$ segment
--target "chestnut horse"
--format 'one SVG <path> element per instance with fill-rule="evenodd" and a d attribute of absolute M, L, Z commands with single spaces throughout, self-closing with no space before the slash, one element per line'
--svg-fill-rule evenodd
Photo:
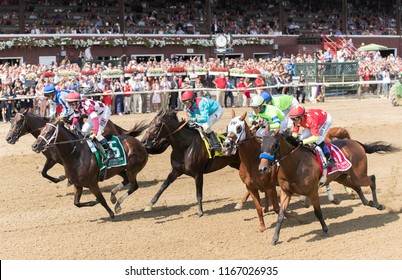
<path fill-rule="evenodd" d="M 269 198 L 272 202 L 273 208 L 276 213 L 279 213 L 279 207 L 276 189 L 276 176 L 277 168 L 271 168 L 270 172 L 266 174 L 260 174 L 258 170 L 259 158 L 261 143 L 251 132 L 245 120 L 247 113 L 245 113 L 241 116 L 235 116 L 235 111 L 232 109 L 232 119 L 229 124 L 227 137 L 223 144 L 225 154 L 230 155 L 238 152 L 240 159 L 239 175 L 241 179 L 246 185 L 248 192 L 252 198 L 257 211 L 260 224 L 260 230 L 262 233 L 265 229 L 265 225 L 259 192 L 263 192 L 265 196 L 266 211 L 268 206 Z"/>
<path fill-rule="evenodd" d="M 294 193 L 307 196 L 311 201 L 314 208 L 315 215 L 320 222 L 322 227 L 323 235 L 327 234 L 328 228 L 323 218 L 318 194 L 319 182 L 321 175 L 320 165 L 311 149 L 307 146 L 298 146 L 295 138 L 287 134 L 268 132 L 268 130 L 263 138 L 262 153 L 259 169 L 263 174 L 271 171 L 273 165 L 279 162 L 280 166 L 278 174 L 278 179 L 281 190 L 280 197 L 280 211 L 278 217 L 274 235 L 271 244 L 274 245 L 277 243 L 285 212 L 289 204 L 291 197 Z M 382 152 L 389 153 L 394 152 L 399 150 L 399 148 L 379 142 L 367 144 L 363 144 L 357 141 L 346 139 L 332 141 L 331 143 L 341 149 L 348 160 L 352 163 L 352 167 L 345 171 L 338 171 L 328 175 L 327 180 L 325 184 L 334 181 L 349 187 L 356 191 L 360 198 L 363 204 L 383 210 L 384 206 L 380 204 L 377 199 L 375 175 L 367 176 L 367 154 L 378 153 Z M 360 186 L 370 186 L 372 194 L 373 201 L 368 201 L 365 197 Z M 269 160 L 273 157 L 276 157 L 275 161 Z"/>
<path fill-rule="evenodd" d="M 99 203 L 106 209 L 112 219 L 114 218 L 114 214 L 107 204 L 99 188 L 98 182 L 99 166 L 96 158 L 85 140 L 83 141 L 82 136 L 74 133 L 65 128 L 60 122 L 55 123 L 47 123 L 32 146 L 32 150 L 36 152 L 40 152 L 44 151 L 53 145 L 55 145 L 62 161 L 65 171 L 66 176 L 74 186 L 74 204 L 78 207 L 93 206 Z M 117 136 L 122 144 L 125 154 L 126 152 L 127 165 L 116 167 L 112 167 L 108 169 L 106 179 L 119 175 L 123 177 L 128 190 L 117 202 L 115 208 L 116 214 L 121 211 L 121 205 L 125 198 L 138 189 L 137 175 L 144 167 L 148 159 L 148 155 L 145 149 L 135 137 L 139 135 L 146 129 L 146 125 L 140 123 L 127 133 L 129 134 Z M 97 197 L 96 201 L 80 202 L 81 195 L 84 187 L 88 188 Z M 116 202 L 115 193 L 122 188 L 122 184 L 119 185 L 113 189 L 111 199 L 113 204 Z"/>
<path fill-rule="evenodd" d="M 33 135 L 35 139 L 39 136 L 40 132 L 42 129 L 50 119 L 45 117 L 41 117 L 37 115 L 28 112 L 28 109 L 17 113 L 11 122 L 11 126 L 8 132 L 6 137 L 6 141 L 10 144 L 14 144 L 18 141 L 20 137 L 29 133 Z M 47 174 L 48 170 L 49 170 L 57 163 L 62 164 L 62 159 L 57 151 L 56 147 L 52 146 L 42 152 L 46 156 L 46 161 L 41 173 L 43 177 L 53 182 L 53 183 L 57 183 L 67 178 L 63 175 L 58 178 L 55 178 Z M 128 131 L 115 124 L 110 120 L 109 120 L 104 130 L 104 135 L 119 135 L 128 134 Z"/>
<path fill-rule="evenodd" d="M 168 187 L 172 183 L 180 176 L 184 174 L 194 178 L 196 185 L 196 195 L 198 207 L 197 213 L 200 218 L 204 213 L 202 205 L 203 191 L 203 174 L 213 172 L 228 166 L 238 169 L 240 165 L 240 160 L 238 154 L 227 156 L 218 156 L 210 159 L 207 149 L 202 138 L 197 130 L 189 126 L 186 122 L 178 120 L 176 111 L 160 111 L 150 123 L 148 129 L 144 135 L 142 142 L 146 149 L 150 149 L 156 151 L 160 149 L 166 149 L 166 143 L 172 146 L 171 161 L 172 171 L 170 172 L 158 191 L 145 209 L 145 211 L 151 211 L 154 205 L 162 194 Z"/>

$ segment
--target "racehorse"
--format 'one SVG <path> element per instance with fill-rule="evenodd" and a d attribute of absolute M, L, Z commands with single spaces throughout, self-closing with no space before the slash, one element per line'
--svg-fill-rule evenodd
<path fill-rule="evenodd" d="M 327 234 L 328 228 L 323 218 L 320 206 L 318 191 L 321 174 L 320 165 L 317 160 L 315 155 L 308 146 L 299 146 L 295 138 L 286 134 L 275 132 L 266 131 L 263 141 L 261 159 L 259 168 L 260 172 L 265 173 L 269 172 L 273 164 L 279 163 L 278 179 L 281 190 L 280 197 L 280 209 L 274 235 L 271 244 L 274 245 L 277 243 L 285 212 L 289 204 L 291 197 L 294 193 L 307 196 L 311 201 L 314 208 L 315 215 L 320 222 L 322 227 L 323 235 Z M 353 165 L 345 171 L 337 171 L 328 175 L 327 180 L 325 184 L 334 181 L 349 187 L 356 191 L 360 198 L 363 204 L 382 210 L 385 208 L 378 201 L 376 191 L 376 184 L 375 175 L 367 176 L 367 154 L 378 153 L 382 152 L 389 153 L 394 152 L 400 149 L 382 142 L 375 142 L 368 144 L 363 144 L 357 141 L 348 139 L 333 140 L 331 143 L 339 148 L 350 162 Z M 373 201 L 368 201 L 365 197 L 360 186 L 370 186 L 372 194 Z M 273 156 L 277 159 L 271 160 Z"/>
<path fill-rule="evenodd" d="M 327 133 L 325 141 L 330 142 L 331 140 L 340 139 L 351 139 L 350 135 L 347 129 L 346 129 L 342 127 L 334 127 L 329 129 L 328 133 Z M 326 188 L 328 196 L 329 201 L 333 203 L 334 204 L 338 204 L 341 202 L 333 196 L 332 191 L 330 185 L 327 185 Z M 242 209 L 244 203 L 246 202 L 250 195 L 251 194 L 247 191 L 244 195 L 240 202 L 236 205 L 235 209 Z M 304 207 L 308 208 L 309 206 L 309 201 L 305 199 L 307 198 L 305 196 L 301 196 L 300 199 L 301 200 Z M 264 213 L 268 212 L 268 206 L 269 202 L 268 197 L 265 202 L 265 206 Z M 352 190 L 347 187 L 345 187 L 345 191 L 349 194 L 351 195 L 352 194 Z M 252 130 L 252 128 L 249 129 Z"/>
<path fill-rule="evenodd" d="M 11 122 L 11 126 L 8 132 L 6 137 L 6 141 L 10 144 L 15 144 L 19 139 L 22 136 L 29 133 L 33 135 L 36 139 L 39 135 L 42 129 L 50 119 L 46 117 L 42 117 L 28 112 L 28 110 L 23 110 L 15 115 Z M 55 178 L 47 174 L 48 170 L 49 170 L 57 163 L 62 164 L 62 160 L 55 146 L 51 146 L 42 153 L 46 156 L 46 161 L 41 173 L 44 178 L 46 178 L 54 183 L 57 183 L 67 178 L 63 175 Z M 104 135 L 117 135 L 128 134 L 128 131 L 115 124 L 110 120 L 109 120 L 104 130 Z"/>
<path fill-rule="evenodd" d="M 172 183 L 180 176 L 184 174 L 194 178 L 196 185 L 196 195 L 198 206 L 197 214 L 200 218 L 204 213 L 202 205 L 203 191 L 203 175 L 221 169 L 226 166 L 230 166 L 234 168 L 238 169 L 240 165 L 240 160 L 238 154 L 227 156 L 217 156 L 210 158 L 206 147 L 202 138 L 197 130 L 191 127 L 186 122 L 178 120 L 177 111 L 160 111 L 150 123 L 148 129 L 145 133 L 142 142 L 146 149 L 152 149 L 157 150 L 166 143 L 172 146 L 171 161 L 172 171 L 170 172 L 158 191 L 145 209 L 145 211 L 150 211 L 161 195 L 168 187 Z"/>
<path fill-rule="evenodd" d="M 265 231 L 265 225 L 262 208 L 260 202 L 260 198 L 259 191 L 265 193 L 266 198 L 265 203 L 267 208 L 269 202 L 268 198 L 271 199 L 274 211 L 279 214 L 279 207 L 276 189 L 276 168 L 271 168 L 270 172 L 266 174 L 261 174 L 258 170 L 260 149 L 261 143 L 251 132 L 245 120 L 247 113 L 244 113 L 242 116 L 236 117 L 234 109 L 232 112 L 232 119 L 229 124 L 227 138 L 223 143 L 224 151 L 227 156 L 238 152 L 240 159 L 239 175 L 241 179 L 246 185 L 248 192 L 251 196 L 255 205 L 259 219 L 261 232 Z"/>
<path fill-rule="evenodd" d="M 93 206 L 99 203 L 108 211 L 110 218 L 114 219 L 114 214 L 107 204 L 99 188 L 98 181 L 98 174 L 100 170 L 96 157 L 93 154 L 86 140 L 83 141 L 82 135 L 76 134 L 65 128 L 61 121 L 54 123 L 47 123 L 32 146 L 32 150 L 36 152 L 44 151 L 53 145 L 55 145 L 60 155 L 65 171 L 66 176 L 74 186 L 74 204 L 78 207 Z M 148 159 L 148 155 L 145 149 L 135 137 L 139 135 L 145 130 L 147 126 L 141 123 L 135 125 L 133 129 L 128 132 L 128 135 L 123 135 L 117 136 L 121 143 L 126 154 L 127 164 L 121 166 L 108 168 L 106 179 L 119 175 L 124 178 L 123 184 L 128 187 L 128 191 L 116 202 L 115 193 L 123 187 L 121 183 L 113 189 L 111 198 L 112 203 L 116 203 L 115 210 L 118 214 L 121 210 L 121 205 L 125 198 L 138 189 L 137 175 L 144 167 Z M 88 188 L 97 197 L 96 201 L 80 202 L 81 195 L 84 187 Z"/>

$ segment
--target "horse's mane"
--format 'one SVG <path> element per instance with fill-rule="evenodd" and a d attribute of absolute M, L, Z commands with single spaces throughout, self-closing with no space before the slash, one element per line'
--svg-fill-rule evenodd
<path fill-rule="evenodd" d="M 143 121 L 136 123 L 130 130 L 123 134 L 131 135 L 129 136 L 135 137 L 139 136 L 143 132 L 149 127 L 149 124 L 144 121 Z M 118 127 L 117 124 L 116 127 Z"/>

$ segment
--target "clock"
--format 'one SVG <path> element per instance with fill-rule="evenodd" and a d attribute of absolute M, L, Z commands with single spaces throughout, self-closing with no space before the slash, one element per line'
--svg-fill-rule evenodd
<path fill-rule="evenodd" d="M 225 48 L 227 46 L 228 42 L 228 40 L 226 36 L 222 34 L 215 36 L 215 45 L 219 48 Z"/>

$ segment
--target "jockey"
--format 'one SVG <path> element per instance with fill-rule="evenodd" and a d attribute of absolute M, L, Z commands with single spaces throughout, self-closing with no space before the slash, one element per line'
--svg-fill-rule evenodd
<path fill-rule="evenodd" d="M 106 165 L 110 159 L 114 158 L 114 154 L 112 150 L 109 146 L 107 140 L 102 135 L 104 129 L 110 117 L 111 113 L 110 109 L 103 103 L 99 101 L 82 98 L 80 94 L 74 91 L 67 95 L 66 100 L 73 111 L 74 112 L 72 124 L 73 128 L 77 124 L 79 120 L 83 115 L 87 115 L 88 118 L 82 128 L 82 132 L 86 135 L 90 134 L 92 127 L 94 132 L 89 137 L 92 139 L 96 137 L 107 153 L 107 157 L 104 161 L 104 165 Z"/>
<path fill-rule="evenodd" d="M 281 124 L 281 130 L 283 130 L 287 128 L 291 129 L 293 125 L 293 124 L 288 115 L 289 112 L 292 107 L 299 104 L 298 100 L 294 97 L 291 95 L 286 95 L 282 94 L 273 96 L 267 92 L 260 93 L 264 98 L 265 103 L 268 104 L 272 105 L 278 108 L 284 113 L 285 117 L 282 121 Z"/>
<path fill-rule="evenodd" d="M 44 96 L 49 100 L 50 99 L 56 106 L 49 106 L 49 117 L 55 117 L 57 116 L 57 112 L 56 107 L 57 106 L 62 106 L 62 110 L 60 114 L 61 119 L 62 118 L 70 116 L 73 112 L 72 111 L 69 107 L 66 101 L 66 98 L 69 93 L 73 92 L 73 90 L 56 90 L 54 86 L 52 84 L 48 84 L 44 87 L 43 92 Z"/>
<path fill-rule="evenodd" d="M 290 110 L 289 115 L 294 124 L 292 132 L 292 136 L 297 139 L 298 133 L 301 127 L 305 128 L 301 134 L 300 140 L 299 144 L 310 144 L 315 143 L 319 147 L 320 147 L 326 158 L 327 162 L 322 168 L 334 167 L 335 163 L 327 146 L 324 140 L 332 124 L 332 118 L 330 114 L 320 109 L 310 109 L 306 111 L 302 105 L 296 105 Z"/>
<path fill-rule="evenodd" d="M 282 128 L 281 123 L 285 116 L 281 110 L 274 106 L 265 103 L 263 96 L 257 95 L 251 99 L 250 105 L 253 110 L 249 117 L 249 123 L 254 125 L 258 117 L 263 119 L 266 123 L 270 125 L 270 130 L 275 130 L 280 127 Z"/>
<path fill-rule="evenodd" d="M 211 147 L 218 152 L 222 152 L 222 147 L 218 140 L 217 136 L 211 129 L 212 126 L 220 120 L 223 115 L 223 109 L 220 104 L 216 101 L 208 98 L 202 97 L 196 97 L 192 91 L 186 91 L 181 95 L 182 102 L 185 106 L 185 110 L 188 112 L 188 116 L 185 117 L 186 121 L 190 121 L 195 123 L 201 126 L 206 134 L 211 141 Z"/>

